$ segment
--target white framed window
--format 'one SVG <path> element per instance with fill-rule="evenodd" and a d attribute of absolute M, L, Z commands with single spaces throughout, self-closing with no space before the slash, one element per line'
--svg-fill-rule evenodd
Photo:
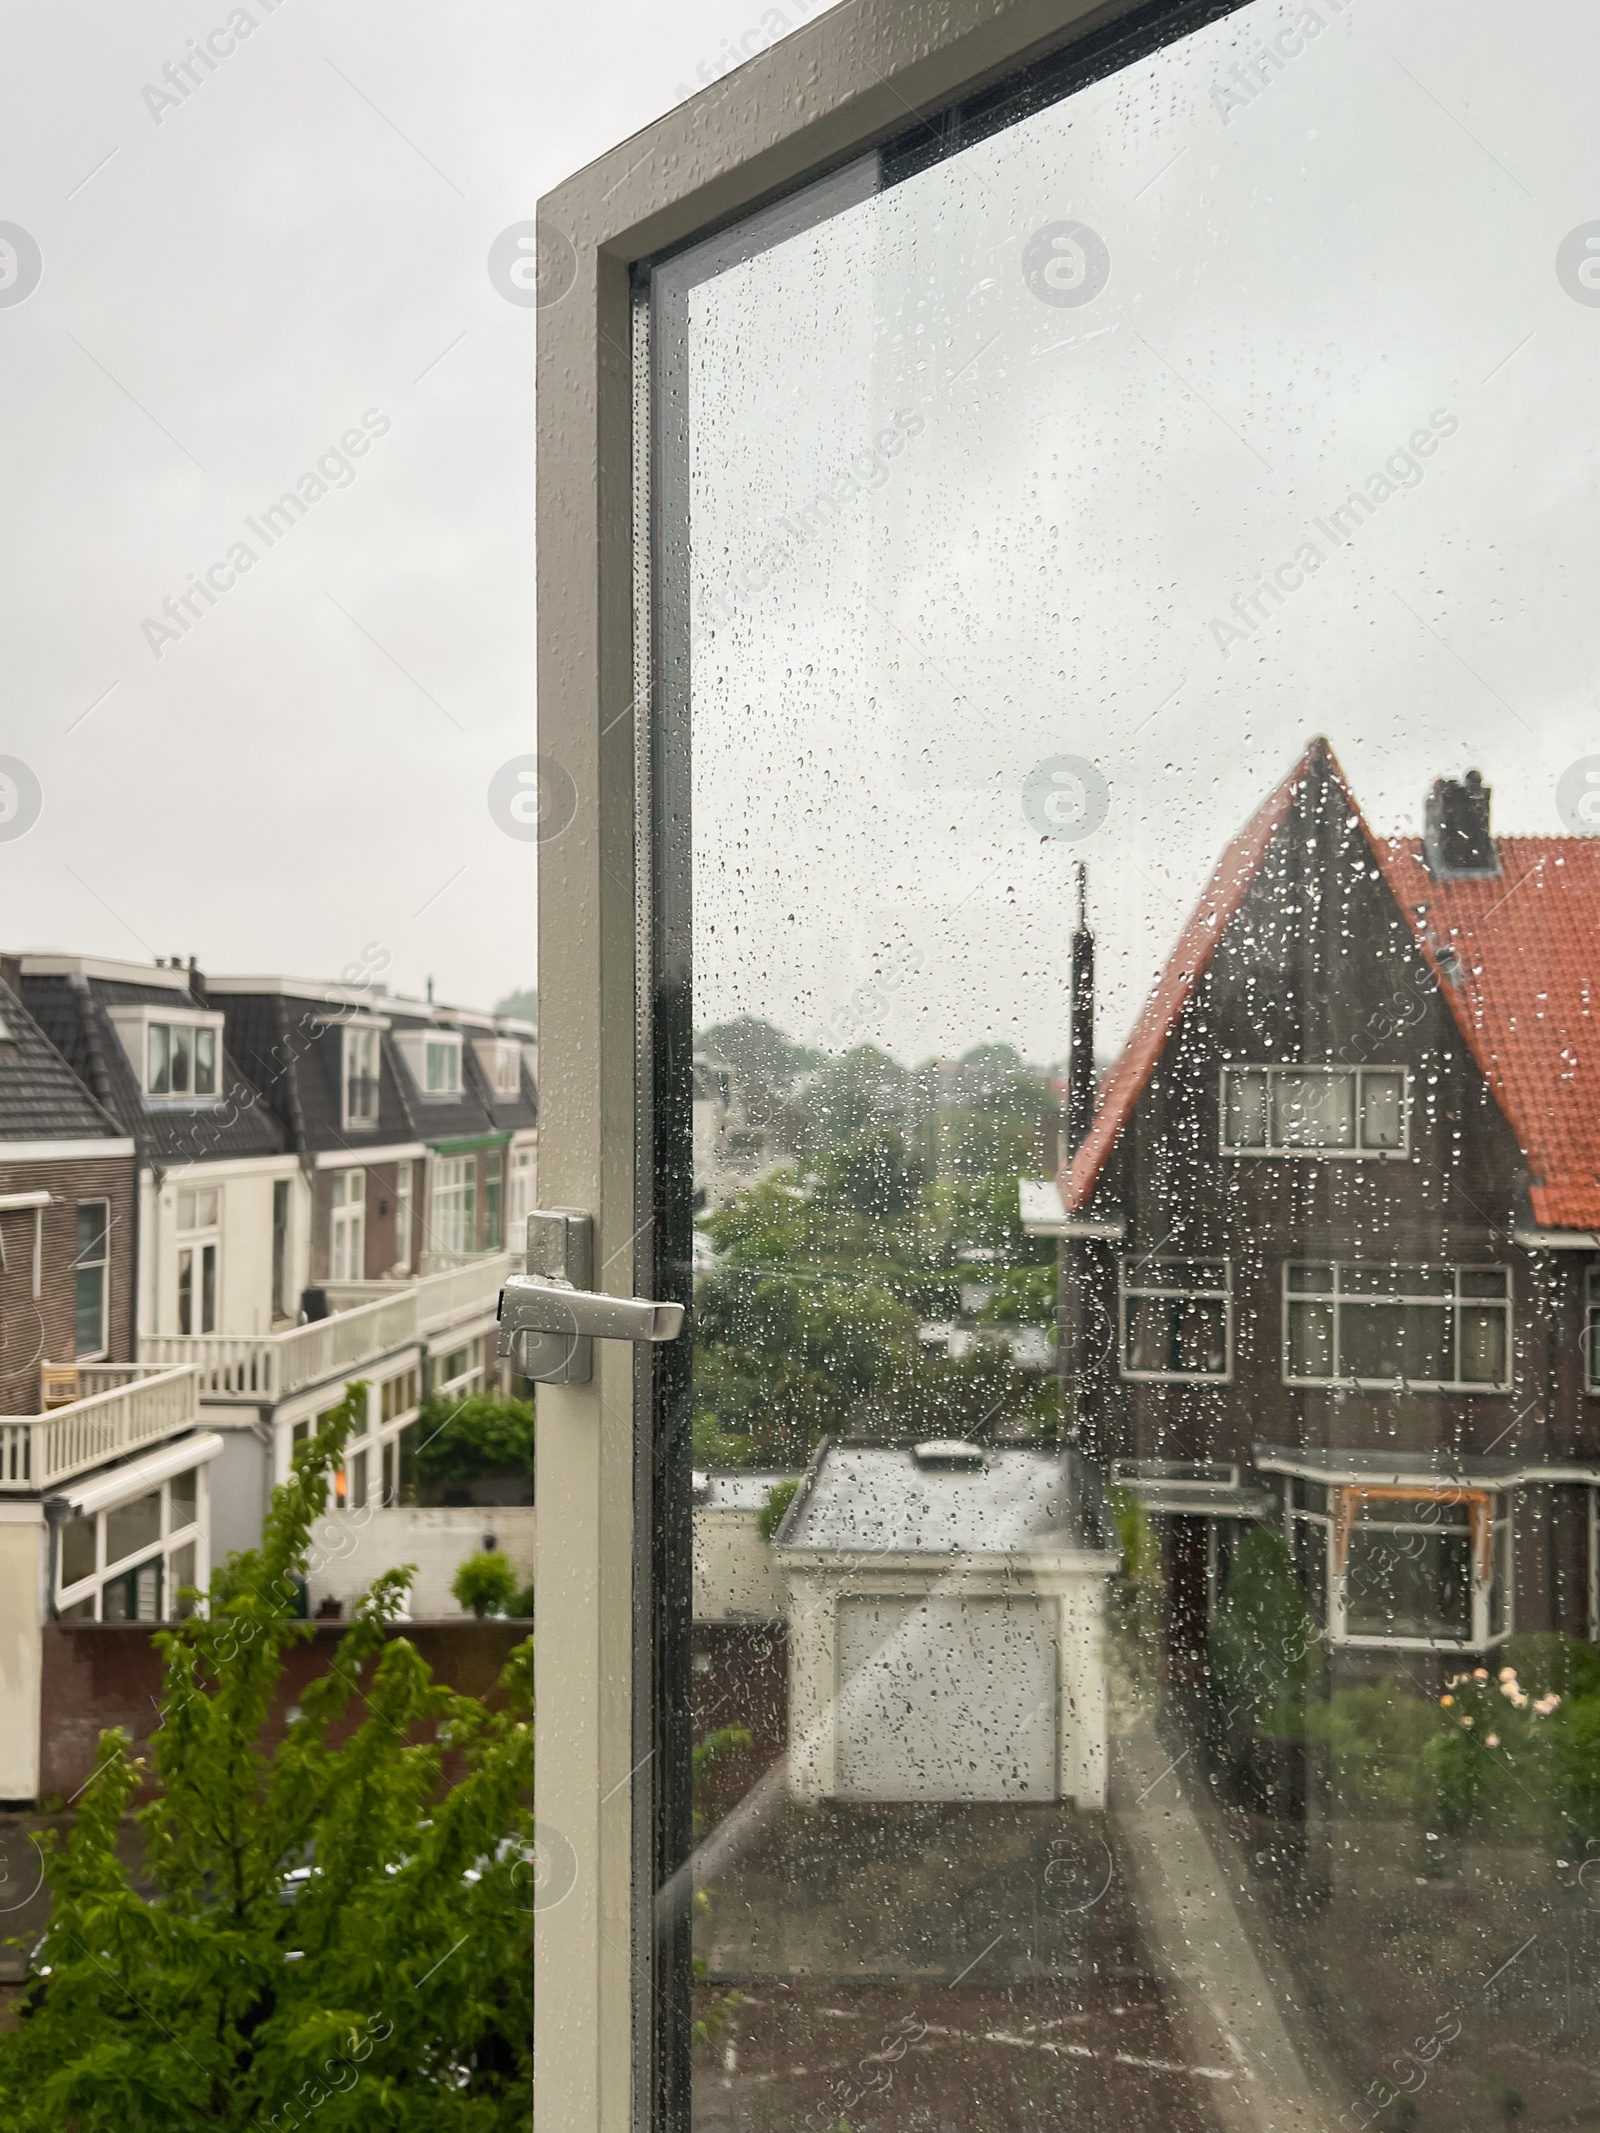
<path fill-rule="evenodd" d="M 438 1253 L 463 1257 L 476 1249 L 477 1156 L 473 1155 L 435 1157 L 430 1225 L 432 1249 Z"/>
<path fill-rule="evenodd" d="M 475 1050 L 493 1094 L 500 1099 L 515 1099 L 521 1092 L 522 1045 L 515 1040 L 503 1039 L 477 1040 Z"/>
<path fill-rule="evenodd" d="M 332 1184 L 330 1226 L 330 1256 L 331 1278 L 336 1282 L 358 1282 L 364 1278 L 365 1258 L 365 1174 L 360 1168 L 334 1172 Z"/>
<path fill-rule="evenodd" d="M 1590 1267 L 1587 1277 L 1584 1347 L 1585 1353 L 1585 1388 L 1590 1393 L 1600 1393 L 1600 1265 Z"/>
<path fill-rule="evenodd" d="M 79 1203 L 76 1212 L 74 1271 L 74 1352 L 79 1361 L 103 1356 L 108 1352 L 109 1202 L 103 1199 Z"/>
<path fill-rule="evenodd" d="M 525 1252 L 527 1219 L 534 1206 L 535 1162 L 533 1148 L 521 1146 L 512 1150 L 508 1197 L 507 1245 L 514 1252 Z"/>
<path fill-rule="evenodd" d="M 218 1330 L 220 1230 L 220 1187 L 181 1188 L 177 1195 L 178 1259 L 176 1293 L 179 1335 L 209 1334 Z"/>
<path fill-rule="evenodd" d="M 200 1584 L 206 1572 L 207 1482 L 201 1466 L 190 1467 L 124 1503 L 69 1518 L 61 1528 L 56 1585 L 59 1618 L 65 1621 L 153 1622 L 171 1618 L 183 1608 L 180 1591 Z"/>
<path fill-rule="evenodd" d="M 376 1028 L 347 1026 L 342 1030 L 344 1127 L 348 1130 L 373 1128 L 378 1124 L 380 1088 L 379 1032 Z"/>
<path fill-rule="evenodd" d="M 1229 1260 L 1123 1259 L 1120 1272 L 1122 1376 L 1135 1380 L 1226 1381 L 1232 1375 L 1232 1320 L 1231 1265 Z"/>
<path fill-rule="evenodd" d="M 424 1045 L 424 1093 L 430 1095 L 455 1095 L 461 1092 L 461 1045 L 458 1037 L 430 1036 Z"/>
<path fill-rule="evenodd" d="M 215 1103 L 222 1097 L 224 1018 L 220 1012 L 145 1004 L 137 1007 L 113 1007 L 106 1010 L 132 1065 L 146 1102 L 161 1104 Z"/>
<path fill-rule="evenodd" d="M 1283 1274 L 1283 1373 L 1286 1383 L 1469 1392 L 1510 1391 L 1512 1380 L 1511 1317 L 1512 1288 L 1509 1269 L 1493 1266 L 1417 1266 L 1289 1263 Z"/>
<path fill-rule="evenodd" d="M 411 1158 L 397 1162 L 395 1208 L 396 1266 L 403 1271 L 410 1267 L 412 1250 L 413 1202 L 413 1164 Z"/>
<path fill-rule="evenodd" d="M 1224 1153 L 1238 1156 L 1393 1157 L 1408 1152 L 1409 1075 L 1403 1066 L 1226 1066 L 1221 1071 L 1221 1143 Z"/>
<path fill-rule="evenodd" d="M 1485 1489 L 1422 1483 L 1382 1486 L 1351 1484 L 1301 1489 L 1308 1502 L 1292 1510 L 1292 1550 L 1308 1606 L 1333 1645 L 1391 1649 L 1480 1651 L 1512 1634 L 1512 1528 L 1506 1501 Z"/>

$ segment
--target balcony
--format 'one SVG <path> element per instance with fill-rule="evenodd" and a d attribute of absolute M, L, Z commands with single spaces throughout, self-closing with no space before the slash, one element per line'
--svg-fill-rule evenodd
<path fill-rule="evenodd" d="M 273 1404 L 305 1388 L 358 1372 L 368 1363 L 406 1345 L 494 1311 L 498 1291 L 513 1263 L 510 1253 L 496 1253 L 414 1281 L 327 1285 L 332 1314 L 325 1319 L 266 1335 L 154 1336 L 140 1342 L 146 1362 L 162 1367 L 194 1366 L 202 1400 L 236 1399 Z"/>
<path fill-rule="evenodd" d="M 0 1420 L 0 1495 L 35 1494 L 104 1463 L 197 1426 L 199 1394 L 196 1369 L 188 1366 L 142 1373 L 134 1366 L 86 1366 L 83 1375 L 93 1381 L 120 1376 L 126 1380 L 40 1416 Z"/>

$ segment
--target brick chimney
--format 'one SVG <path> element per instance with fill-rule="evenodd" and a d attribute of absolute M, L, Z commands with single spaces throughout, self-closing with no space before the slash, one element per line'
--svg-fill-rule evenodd
<path fill-rule="evenodd" d="M 1424 852 L 1430 874 L 1437 880 L 1495 877 L 1501 870 L 1490 824 L 1491 791 L 1474 768 L 1462 780 L 1438 779 L 1431 786 L 1425 803 Z"/>

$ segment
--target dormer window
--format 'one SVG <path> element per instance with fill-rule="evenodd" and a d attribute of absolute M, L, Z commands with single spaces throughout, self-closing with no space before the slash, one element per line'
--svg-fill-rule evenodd
<path fill-rule="evenodd" d="M 495 1098 L 506 1100 L 514 1099 L 521 1094 L 521 1064 L 522 1046 L 514 1040 L 491 1039 L 478 1041 L 475 1045 L 477 1055 Z"/>
<path fill-rule="evenodd" d="M 441 1099 L 459 1097 L 462 1092 L 462 1040 L 460 1032 L 412 1029 L 393 1032 L 393 1039 L 419 1092 L 426 1098 Z"/>
<path fill-rule="evenodd" d="M 201 1012 L 182 1013 L 152 1006 L 132 1009 L 111 1009 L 111 1018 L 139 1078 L 145 1100 L 156 1103 L 216 1102 L 221 1092 L 223 1016 Z"/>
<path fill-rule="evenodd" d="M 347 1130 L 375 1127 L 379 1120 L 379 1032 L 376 1028 L 346 1027 L 342 1032 L 343 1054 L 344 1122 Z"/>

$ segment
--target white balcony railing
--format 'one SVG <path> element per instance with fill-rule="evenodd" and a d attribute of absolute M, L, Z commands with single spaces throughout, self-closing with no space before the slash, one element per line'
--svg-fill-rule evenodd
<path fill-rule="evenodd" d="M 301 1388 L 359 1371 L 367 1363 L 406 1344 L 494 1312 L 497 1293 L 512 1265 L 511 1255 L 501 1252 L 410 1283 L 329 1284 L 326 1290 L 333 1313 L 328 1318 L 267 1335 L 151 1336 L 140 1341 L 145 1360 L 164 1367 L 190 1363 L 198 1370 L 200 1397 L 280 1401 Z"/>
<path fill-rule="evenodd" d="M 56 1409 L 44 1416 L 0 1419 L 0 1494 L 46 1490 L 103 1462 L 149 1446 L 197 1425 L 198 1415 L 197 1373 L 193 1367 L 181 1367 L 142 1377 Z"/>
<path fill-rule="evenodd" d="M 417 1337 L 416 1291 L 409 1287 L 318 1321 L 266 1335 L 148 1336 L 140 1344 L 150 1361 L 166 1364 L 191 1363 L 198 1371 L 201 1398 L 244 1398 L 276 1402 L 302 1388 L 349 1372 Z"/>

